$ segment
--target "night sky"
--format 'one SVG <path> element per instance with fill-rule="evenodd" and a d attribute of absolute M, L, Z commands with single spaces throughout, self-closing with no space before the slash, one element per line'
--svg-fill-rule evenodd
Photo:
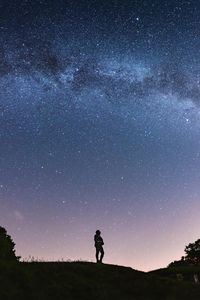
<path fill-rule="evenodd" d="M 100 228 L 105 244 L 105 263 L 120 264 L 143 270 L 149 270 L 165 266 L 184 255 L 184 246 L 200 237 L 200 5 L 199 1 L 145 0 L 74 1 L 62 0 L 18 0 L 7 1 L 1 0 L 0 7 L 0 225 L 5 227 L 16 243 L 16 253 L 26 260 L 30 255 L 42 260 L 81 260 L 95 261 L 93 235 Z"/>

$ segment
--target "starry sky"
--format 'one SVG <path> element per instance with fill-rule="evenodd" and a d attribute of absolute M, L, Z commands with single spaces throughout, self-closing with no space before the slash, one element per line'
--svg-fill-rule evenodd
<path fill-rule="evenodd" d="M 172 261 L 180 258 L 184 253 L 184 246 L 199 238 L 200 218 L 200 53 L 200 5 L 199 1 L 151 0 L 102 1 L 76 0 L 16 0 L 10 1 L 0 0 L 0 208 L 0 225 L 5 227 L 16 243 L 16 252 L 24 259 L 35 258 L 45 260 L 81 260 L 95 261 L 93 237 L 96 229 L 100 229 L 105 243 L 105 262 L 123 265 L 146 271 L 167 266 Z"/>

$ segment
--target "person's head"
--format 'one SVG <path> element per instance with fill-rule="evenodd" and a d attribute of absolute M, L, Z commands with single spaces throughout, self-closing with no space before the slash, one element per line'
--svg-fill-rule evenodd
<path fill-rule="evenodd" d="M 101 231 L 99 230 L 97 230 L 96 233 L 97 235 L 101 235 Z"/>

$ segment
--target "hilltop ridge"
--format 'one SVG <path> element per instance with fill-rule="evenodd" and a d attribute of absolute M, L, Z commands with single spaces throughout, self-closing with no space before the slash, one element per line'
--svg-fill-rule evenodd
<path fill-rule="evenodd" d="M 161 277 L 155 273 L 147 273 L 135 270 L 129 267 L 103 264 L 98 264 L 86 262 L 36 262 L 4 263 L 0 262 L 0 299 L 6 300 L 17 299 L 23 300 L 24 299 L 34 300 L 38 299 L 59 300 L 63 299 L 78 300 L 89 300 L 95 299 L 104 300 L 108 299 L 123 300 L 139 299 L 144 300 L 153 300 L 157 299 L 162 300 L 178 299 L 184 300 L 188 299 L 193 300 L 199 299 L 200 295 L 200 287 L 189 282 L 179 282 L 174 279 Z"/>

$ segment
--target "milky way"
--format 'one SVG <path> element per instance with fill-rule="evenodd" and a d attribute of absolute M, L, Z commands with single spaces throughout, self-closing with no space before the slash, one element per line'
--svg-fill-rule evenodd
<path fill-rule="evenodd" d="M 44 259 L 77 259 L 94 260 L 93 234 L 97 228 L 101 229 L 105 242 L 105 262 L 127 265 L 144 270 L 165 266 L 173 260 L 180 258 L 186 244 L 198 238 L 199 217 L 200 131 L 200 80 L 199 39 L 198 32 L 200 6 L 193 1 L 153 1 L 113 1 L 98 3 L 94 1 L 49 1 L 13 1 L 9 4 L 2 2 L 1 6 L 2 16 L 0 42 L 0 181 L 1 225 L 6 227 L 16 242 L 17 253 L 25 259 L 30 255 Z"/>

